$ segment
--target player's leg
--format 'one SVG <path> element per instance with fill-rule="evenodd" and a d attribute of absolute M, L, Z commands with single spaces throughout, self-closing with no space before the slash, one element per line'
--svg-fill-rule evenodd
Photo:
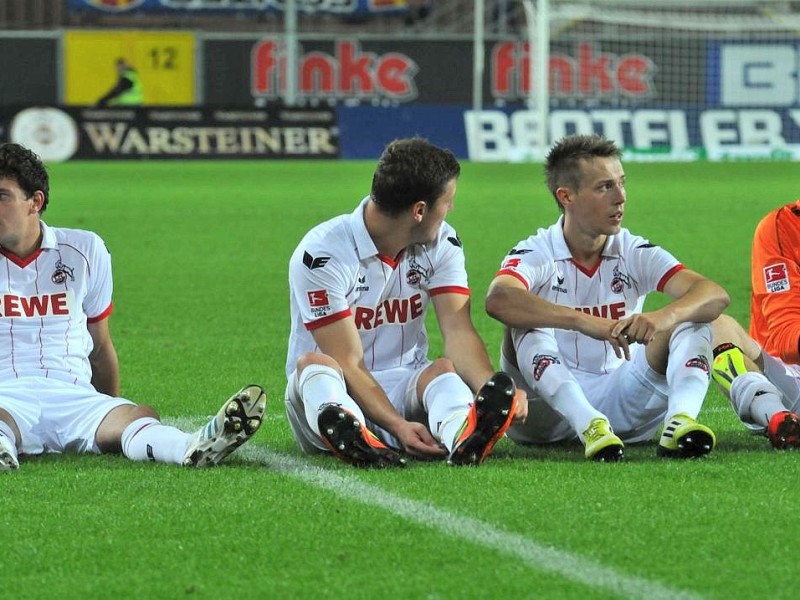
<path fill-rule="evenodd" d="M 766 354 L 735 320 L 723 315 L 712 323 L 714 334 L 714 360 L 712 374 L 714 380 L 730 400 L 734 410 L 744 425 L 752 431 L 766 435 L 775 448 L 800 447 L 800 419 L 796 413 L 800 404 L 800 373 L 798 369 Z"/>
<path fill-rule="evenodd" d="M 91 399 L 98 406 L 86 412 L 86 422 L 97 420 L 94 436 L 94 443 L 97 451 L 107 453 L 122 453 L 131 460 L 149 460 L 163 463 L 202 467 L 216 465 L 251 437 L 261 425 L 266 405 L 266 395 L 259 385 L 247 385 L 229 398 L 209 421 L 194 433 L 187 433 L 177 428 L 161 423 L 157 412 L 149 406 L 137 405 L 121 399 L 114 399 L 102 396 Z"/>
<path fill-rule="evenodd" d="M 680 458 L 693 458 L 708 454 L 716 444 L 716 437 L 710 428 L 695 421 L 702 407 L 710 380 L 711 328 L 708 324 L 694 323 L 680 323 L 670 334 L 656 336 L 645 348 L 647 363 L 654 371 L 665 374 L 669 397 L 664 422 L 664 426 L 657 451 L 659 455 Z"/>
<path fill-rule="evenodd" d="M 800 446 L 800 418 L 797 413 L 800 402 L 800 369 L 794 365 L 787 365 L 763 352 L 759 362 L 764 368 L 763 374 L 757 365 L 748 359 L 737 346 L 724 342 L 715 349 L 714 379 L 727 394 L 736 413 L 744 425 L 753 432 L 766 435 L 774 448 L 783 449 Z"/>
<path fill-rule="evenodd" d="M 666 376 L 653 370 L 648 363 L 644 347 L 634 346 L 631 358 L 607 375 L 590 379 L 581 376 L 580 380 L 590 402 L 608 417 L 617 435 L 627 444 L 633 444 L 651 441 L 663 425 L 669 397 Z"/>
<path fill-rule="evenodd" d="M 503 373 L 496 373 L 485 383 L 474 397 L 471 390 L 456 372 L 453 363 L 446 359 L 437 359 L 416 375 L 408 388 L 406 404 L 411 407 L 419 406 L 427 417 L 428 427 L 434 437 L 449 450 L 448 465 L 479 465 L 488 457 L 497 441 L 503 436 L 515 414 L 515 387 L 511 377 Z"/>
<path fill-rule="evenodd" d="M 577 435 L 573 429 L 566 420 L 532 390 L 517 367 L 515 358 L 509 359 L 505 352 L 501 352 L 499 364 L 501 371 L 508 373 L 514 381 L 518 390 L 522 390 L 526 393 L 528 405 L 527 417 L 524 422 L 512 421 L 506 433 L 507 437 L 516 443 L 523 445 L 538 445 L 577 440 Z"/>
<path fill-rule="evenodd" d="M 330 451 L 341 460 L 358 467 L 383 467 L 404 465 L 405 461 L 400 454 L 386 445 L 369 429 L 367 421 L 360 407 L 347 393 L 346 385 L 338 364 L 329 356 L 318 353 L 307 353 L 299 358 L 296 370 L 289 379 L 286 395 L 287 414 L 298 444 L 305 452 Z"/>
<path fill-rule="evenodd" d="M 774 386 L 773 394 L 763 394 L 755 396 L 750 410 L 751 414 L 761 414 L 769 417 L 767 428 L 767 436 L 773 446 L 778 449 L 795 448 L 800 447 L 800 389 L 800 365 L 788 365 L 762 351 L 760 357 L 765 379 L 769 383 Z M 780 404 L 776 403 L 777 398 L 774 394 L 774 390 L 781 391 Z M 741 393 L 740 396 L 747 397 L 747 393 Z M 763 380 L 759 382 L 763 388 Z"/>
<path fill-rule="evenodd" d="M 517 366 L 525 381 L 536 397 L 541 399 L 566 420 L 584 445 L 586 458 L 598 461 L 611 462 L 620 460 L 624 457 L 623 442 L 613 431 L 606 415 L 592 405 L 570 369 L 565 366 L 558 350 L 557 344 L 551 330 L 531 330 L 516 340 L 515 347 Z"/>

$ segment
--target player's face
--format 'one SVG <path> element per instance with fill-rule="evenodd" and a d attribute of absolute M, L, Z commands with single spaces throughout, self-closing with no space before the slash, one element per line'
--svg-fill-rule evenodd
<path fill-rule="evenodd" d="M 22 244 L 29 243 L 30 237 L 39 235 L 39 223 L 34 206 L 34 197 L 26 194 L 14 179 L 2 178 L 0 182 L 0 245 L 16 253 Z"/>
<path fill-rule="evenodd" d="M 609 157 L 599 157 L 582 161 L 583 176 L 579 189 L 569 191 L 569 202 L 563 203 L 566 217 L 577 230 L 590 237 L 617 234 L 621 228 L 626 198 L 624 169 L 618 159 Z"/>
<path fill-rule="evenodd" d="M 414 243 L 428 243 L 434 241 L 437 236 L 442 223 L 447 215 L 454 208 L 454 199 L 456 192 L 456 180 L 454 179 L 448 182 L 444 192 L 428 210 L 422 220 L 418 225 L 415 232 L 414 238 Z"/>

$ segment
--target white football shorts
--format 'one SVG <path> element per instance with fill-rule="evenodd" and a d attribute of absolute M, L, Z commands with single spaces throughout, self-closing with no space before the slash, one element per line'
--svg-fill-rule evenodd
<path fill-rule="evenodd" d="M 665 376 L 654 371 L 647 362 L 643 347 L 638 347 L 630 360 L 608 374 L 590 374 L 575 370 L 571 371 L 591 405 L 607 417 L 615 433 L 626 443 L 648 442 L 658 431 L 666 417 L 668 398 L 668 388 Z M 501 353 L 501 370 L 508 372 L 520 388 L 525 390 L 529 399 L 529 415 L 524 424 L 513 423 L 506 434 L 509 438 L 521 444 L 541 444 L 577 439 L 577 434 L 563 417 L 552 409 L 542 398 L 535 395 L 532 386 L 526 379 L 534 377 L 530 368 L 525 376 Z M 533 345 L 523 342 L 518 349 L 518 364 L 532 365 L 534 356 L 537 352 Z"/>
<path fill-rule="evenodd" d="M 84 453 L 99 453 L 95 438 L 97 428 L 109 412 L 120 405 L 135 404 L 127 399 L 114 398 L 98 392 L 93 388 L 42 377 L 24 377 L 0 382 L 0 407 L 6 410 L 14 419 L 20 431 L 22 440 L 20 454 L 31 454 L 73 452 Z"/>
<path fill-rule="evenodd" d="M 386 393 L 388 398 L 399 414 L 409 421 L 415 421 L 427 425 L 427 420 L 421 400 L 417 398 L 416 389 L 420 375 L 432 362 L 425 362 L 415 368 L 403 367 L 371 373 Z M 288 380 L 285 393 L 285 402 L 287 417 L 298 445 L 303 452 L 310 454 L 330 451 L 321 439 L 309 426 L 306 420 L 303 402 L 298 389 L 298 372 L 294 370 Z M 389 432 L 367 420 L 367 427 L 389 447 L 400 449 L 401 445 Z"/>

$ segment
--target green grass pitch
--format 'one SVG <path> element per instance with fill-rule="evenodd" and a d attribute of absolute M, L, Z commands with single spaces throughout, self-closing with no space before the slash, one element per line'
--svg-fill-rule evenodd
<path fill-rule="evenodd" d="M 24 459 L 19 472 L 0 475 L 0 598 L 404 598 L 420 599 L 519 598 L 795 598 L 798 453 L 771 451 L 766 440 L 746 433 L 718 391 L 711 390 L 700 418 L 717 431 L 719 446 L 706 460 L 687 462 L 657 460 L 653 446 L 629 448 L 626 464 L 587 464 L 579 447 L 521 448 L 501 439 L 490 459 L 478 469 L 454 469 L 438 463 L 413 463 L 403 471 L 358 471 L 327 457 L 302 457 L 294 446 L 282 405 L 288 322 L 287 261 L 304 231 L 321 220 L 351 210 L 369 188 L 373 162 L 152 162 L 71 163 L 51 166 L 52 200 L 44 220 L 53 225 L 94 229 L 104 237 L 112 254 L 115 273 L 115 310 L 110 322 L 121 362 L 123 395 L 156 407 L 168 421 L 193 429 L 240 386 L 254 381 L 269 389 L 268 418 L 259 433 L 224 465 L 207 471 L 137 463 L 114 456 L 49 456 Z M 629 164 L 625 226 L 670 249 L 683 263 L 724 285 L 733 299 L 728 312 L 745 324 L 748 317 L 750 240 L 758 219 L 770 209 L 795 198 L 798 180 L 791 163 Z M 558 217 L 538 164 L 464 164 L 451 221 L 464 241 L 473 296 L 472 314 L 492 356 L 497 357 L 501 327 L 482 310 L 486 289 L 505 252 L 519 240 Z M 440 339 L 433 334 L 433 355 L 439 351 Z"/>

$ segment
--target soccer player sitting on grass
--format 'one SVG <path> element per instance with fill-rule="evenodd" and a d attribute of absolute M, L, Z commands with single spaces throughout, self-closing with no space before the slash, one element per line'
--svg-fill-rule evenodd
<path fill-rule="evenodd" d="M 772 445 L 779 449 L 800 447 L 800 369 L 800 200 L 769 212 L 757 226 L 752 245 L 751 275 L 750 336 L 733 318 L 725 317 L 714 323 L 715 355 L 713 377 L 728 395 L 739 418 L 751 431 L 766 434 Z"/>
<path fill-rule="evenodd" d="M 708 323 L 718 317 L 730 300 L 722 287 L 686 268 L 668 252 L 621 227 L 626 203 L 625 174 L 620 161 L 621 153 L 614 143 L 595 135 L 574 135 L 562 139 L 548 152 L 545 168 L 548 187 L 563 214 L 555 224 L 525 239 L 510 251 L 490 286 L 486 301 L 487 312 L 506 326 L 500 367 L 511 374 L 530 397 L 528 421 L 511 425 L 507 436 L 518 443 L 547 443 L 578 438 L 584 444 L 586 458 L 603 462 L 623 459 L 625 443 L 649 441 L 663 424 L 657 454 L 681 459 L 709 454 L 716 442 L 712 430 L 696 422 L 709 384 L 711 329 Z M 642 313 L 645 296 L 656 289 L 674 300 L 661 309 Z"/>
<path fill-rule="evenodd" d="M 517 402 L 515 386 L 508 374 L 494 373 L 489 356 L 472 323 L 463 247 L 457 233 L 443 220 L 452 207 L 461 166 L 451 153 L 419 138 L 396 140 L 384 149 L 373 176 L 371 192 L 352 213 L 339 216 L 310 229 L 291 256 L 289 268 L 291 332 L 287 361 L 286 411 L 298 445 L 307 453 L 330 451 L 345 462 L 362 467 L 402 466 L 406 460 L 399 451 L 427 459 L 448 457 L 450 464 L 480 465 L 515 416 L 524 419 L 527 403 Z M 425 319 L 432 302 L 443 338 L 445 358 L 429 361 Z"/>
<path fill-rule="evenodd" d="M 248 439 L 260 427 L 267 399 L 262 389 L 255 385 L 246 386 L 224 403 L 217 415 L 193 435 L 160 423 L 155 409 L 120 398 L 118 359 L 109 331 L 108 318 L 112 310 L 111 258 L 101 238 L 89 231 L 50 227 L 40 219 L 49 202 L 49 176 L 38 156 L 18 144 L 4 144 L 0 146 L 0 362 L 0 471 L 19 468 L 19 455 L 71 451 L 83 453 L 123 453 L 127 458 L 193 466 L 214 465 Z"/>

